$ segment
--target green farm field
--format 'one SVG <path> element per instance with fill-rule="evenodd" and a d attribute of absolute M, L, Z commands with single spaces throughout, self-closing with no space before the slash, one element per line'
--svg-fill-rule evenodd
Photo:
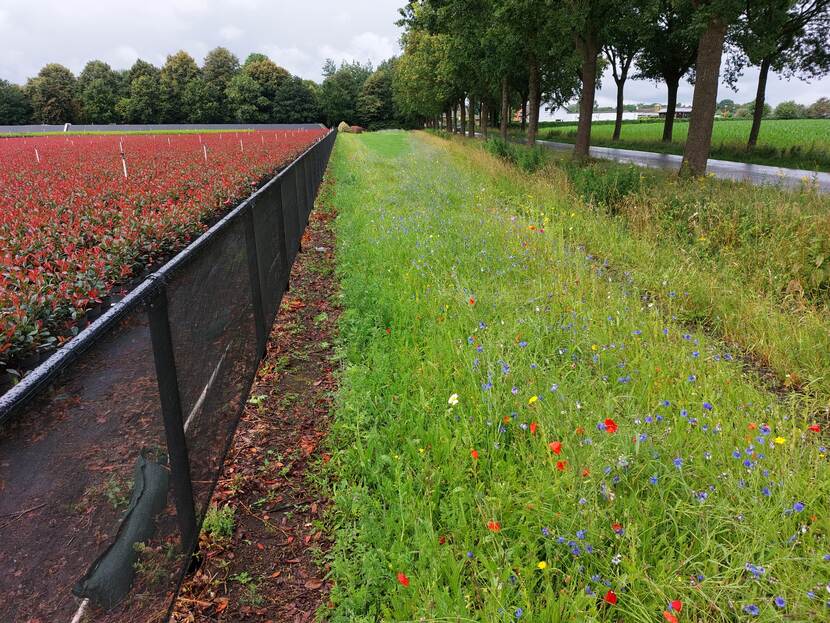
<path fill-rule="evenodd" d="M 713 158 L 809 170 L 830 171 L 830 120 L 803 119 L 793 120 L 766 119 L 762 123 L 757 146 L 751 154 L 746 151 L 746 145 L 751 125 L 751 120 L 731 120 L 717 121 L 714 126 L 711 156 Z M 665 153 L 682 154 L 688 130 L 688 123 L 679 121 L 674 124 L 672 144 L 661 143 L 663 122 L 630 122 L 623 124 L 620 141 L 612 141 L 614 123 L 595 123 L 592 127 L 592 145 L 635 149 Z M 540 138 L 573 143 L 576 133 L 576 124 L 545 123 L 540 128 Z"/>
<path fill-rule="evenodd" d="M 695 241 L 641 233 L 633 217 L 584 198 L 577 181 L 555 162 L 531 176 L 495 158 L 479 143 L 415 133 L 383 132 L 337 137 L 324 204 L 336 207 L 337 272 L 342 288 L 339 348 L 344 370 L 322 480 L 333 503 L 324 522 L 335 543 L 327 556 L 333 588 L 320 617 L 333 621 L 501 621 L 505 622 L 814 621 L 826 619 L 830 568 L 830 464 L 820 426 L 828 394 L 826 383 L 793 391 L 770 380 L 751 358 L 782 349 L 773 374 L 785 379 L 788 362 L 801 361 L 803 378 L 821 378 L 827 367 L 827 319 L 820 304 L 785 309 L 773 287 L 749 287 L 764 280 L 716 253 L 696 253 Z M 751 205 L 785 205 L 794 210 L 812 196 L 701 180 L 681 189 L 680 200 L 706 197 L 709 207 L 740 200 Z M 653 191 L 645 186 L 626 199 L 646 200 Z M 622 179 L 616 168 L 605 168 L 596 177 Z"/>

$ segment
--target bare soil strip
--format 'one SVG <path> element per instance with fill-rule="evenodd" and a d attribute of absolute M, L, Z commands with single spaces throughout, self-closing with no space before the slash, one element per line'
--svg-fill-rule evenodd
<path fill-rule="evenodd" d="M 334 215 L 326 206 L 319 206 L 312 214 L 303 241 L 303 252 L 299 254 L 291 273 L 290 290 L 285 296 L 256 380 L 213 499 L 218 508 L 228 505 L 235 510 L 232 536 L 222 538 L 203 532 L 200 545 L 203 564 L 184 584 L 172 620 L 180 622 L 257 621 L 302 622 L 313 620 L 315 611 L 327 596 L 328 586 L 318 562 L 328 545 L 318 523 L 325 505 L 308 481 L 309 471 L 316 462 L 327 460 L 318 446 L 327 431 L 336 384 L 334 372 L 334 337 L 339 313 L 334 268 L 334 236 L 330 225 Z"/>

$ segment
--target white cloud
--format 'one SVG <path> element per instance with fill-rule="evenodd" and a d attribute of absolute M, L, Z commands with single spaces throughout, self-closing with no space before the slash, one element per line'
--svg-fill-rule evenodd
<path fill-rule="evenodd" d="M 219 29 L 219 33 L 222 38 L 228 41 L 232 41 L 237 39 L 243 35 L 244 31 L 240 28 L 232 25 L 228 25 L 223 27 Z"/>
<path fill-rule="evenodd" d="M 318 59 L 310 55 L 299 48 L 294 46 L 285 48 L 275 45 L 266 45 L 262 49 L 273 61 L 293 74 L 303 76 L 308 75 L 318 70 Z"/>

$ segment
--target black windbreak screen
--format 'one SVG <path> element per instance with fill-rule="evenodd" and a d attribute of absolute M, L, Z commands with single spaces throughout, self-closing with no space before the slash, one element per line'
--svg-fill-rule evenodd
<path fill-rule="evenodd" d="M 0 433 L 0 524 L 3 533 L 0 548 L 0 592 L 6 606 L 15 606 L 10 618 L 8 609 L 3 620 L 69 621 L 79 605 L 71 590 L 115 539 L 136 489 L 136 469 L 142 459 L 167 469 L 165 436 L 160 414 L 158 390 L 146 312 L 138 307 L 71 366 L 53 386 Z M 122 560 L 112 571 L 120 582 L 136 568 L 151 571 L 126 580 L 134 580 L 133 600 L 101 620 L 120 620 L 125 612 L 150 616 L 168 607 L 163 593 L 170 590 L 181 560 L 175 556 L 178 534 L 172 495 L 154 490 L 153 496 L 162 496 L 154 534 L 136 560 Z M 150 506 L 136 505 L 135 514 Z"/>
<path fill-rule="evenodd" d="M 168 313 L 181 401 L 182 416 L 190 461 L 190 468 L 197 513 L 202 514 L 206 508 L 215 479 L 219 472 L 225 449 L 233 432 L 259 360 L 256 350 L 256 330 L 243 219 L 239 218 L 230 224 L 206 246 L 204 251 L 176 270 L 167 289 Z"/>

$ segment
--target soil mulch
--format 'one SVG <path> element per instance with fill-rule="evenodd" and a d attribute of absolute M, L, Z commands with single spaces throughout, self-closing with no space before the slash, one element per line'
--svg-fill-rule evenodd
<path fill-rule="evenodd" d="M 204 531 L 200 539 L 201 567 L 185 581 L 176 604 L 173 622 L 225 622 L 250 621 L 299 623 L 313 620 L 315 611 L 326 598 L 329 586 L 320 563 L 328 544 L 318 524 L 326 503 L 308 480 L 314 465 L 328 459 L 318 446 L 327 431 L 335 389 L 334 338 L 339 313 L 334 268 L 334 237 L 330 224 L 335 214 L 319 207 L 312 214 L 302 242 L 303 250 L 297 257 L 291 273 L 290 290 L 285 295 L 262 363 L 211 503 L 221 508 L 227 505 L 234 509 L 233 535 L 221 538 Z"/>

